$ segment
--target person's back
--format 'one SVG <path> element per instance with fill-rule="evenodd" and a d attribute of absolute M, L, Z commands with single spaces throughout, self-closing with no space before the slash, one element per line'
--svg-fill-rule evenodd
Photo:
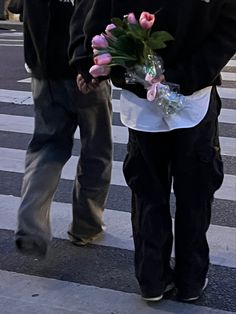
<path fill-rule="evenodd" d="M 74 133 L 78 125 L 80 129 L 81 152 L 73 189 L 73 220 L 68 232 L 71 241 L 77 245 L 85 245 L 102 233 L 103 229 L 102 217 L 109 186 L 111 174 L 112 148 L 111 131 L 111 87 L 109 81 L 104 81 L 97 90 L 86 96 L 79 92 L 75 79 L 75 72 L 69 65 L 68 57 L 69 27 L 70 19 L 74 10 L 73 1 L 51 0 L 24 0 L 24 38 L 25 60 L 32 74 L 32 89 L 35 111 L 35 127 L 32 139 L 27 150 L 25 175 L 23 179 L 22 192 L 22 199 L 18 214 L 18 221 L 16 233 L 16 246 L 22 252 L 28 254 L 38 254 L 45 255 L 51 238 L 49 212 L 52 200 L 60 178 L 62 168 L 70 157 L 72 152 Z"/>
<path fill-rule="evenodd" d="M 115 61 L 100 63 L 100 75 L 107 75 L 109 69 L 114 84 L 122 88 L 120 100 L 121 116 L 123 107 L 127 118 L 124 124 L 129 128 L 128 150 L 123 167 L 124 176 L 132 194 L 132 206 L 131 210 L 135 255 L 134 261 L 135 271 L 143 299 L 147 301 L 160 301 L 165 293 L 176 287 L 178 299 L 185 302 L 194 301 L 200 297 L 208 282 L 207 275 L 209 264 L 209 249 L 206 234 L 210 224 L 211 206 L 215 191 L 220 188 L 223 180 L 223 169 L 218 132 L 218 116 L 220 112 L 221 102 L 216 87 L 220 82 L 220 72 L 235 53 L 236 1 L 230 0 L 164 0 L 118 0 L 94 0 L 93 7 L 85 22 L 84 28 L 86 49 L 74 57 L 74 61 L 81 70 L 81 76 L 85 77 L 92 70 L 83 66 L 89 54 L 94 48 L 109 47 L 109 40 L 100 46 L 95 44 L 95 36 L 101 34 L 111 22 L 111 18 L 128 16 L 124 24 L 131 33 L 136 27 L 127 24 L 138 24 L 142 17 L 150 26 L 150 19 L 154 23 L 152 29 L 168 31 L 175 40 L 163 50 L 148 51 L 154 56 L 160 53 L 163 59 L 165 72 L 159 77 L 154 77 L 152 82 L 157 96 L 153 101 L 146 100 L 147 92 L 142 84 L 128 84 L 125 72 L 113 68 Z M 186 102 L 181 109 L 173 114 L 164 112 L 158 102 L 162 97 L 167 104 L 169 99 L 162 96 L 155 84 L 163 80 L 179 85 L 180 91 Z M 170 195 L 172 185 L 176 199 L 174 245 L 175 243 L 175 265 L 173 270 L 170 262 L 173 243 L 172 222 L 170 210 Z M 119 22 L 113 20 L 115 41 L 123 53 L 123 41 L 119 41 L 117 34 L 123 33 L 119 28 Z M 147 32 L 139 31 L 146 36 L 141 45 L 147 48 L 150 28 L 143 27 Z M 103 53 L 110 53 L 110 57 L 118 58 L 114 51 L 104 48 Z M 87 92 L 84 80 L 79 80 L 79 89 Z M 139 66 L 150 69 L 146 63 L 140 62 Z M 74 41 L 80 44 L 80 37 L 75 36 Z M 133 14 L 132 21 L 128 21 L 129 14 Z M 75 19 L 73 28 L 77 28 Z M 154 122 L 151 129 L 150 120 Z M 126 53 L 125 57 L 133 54 Z"/>
<path fill-rule="evenodd" d="M 24 36 L 25 60 L 32 72 L 33 76 L 39 79 L 49 78 L 53 79 L 74 78 L 75 76 L 74 72 L 69 65 L 68 55 L 69 29 L 70 20 L 74 10 L 74 7 L 70 1 L 62 1 L 56 0 L 50 1 L 28 0 L 24 2 Z"/>

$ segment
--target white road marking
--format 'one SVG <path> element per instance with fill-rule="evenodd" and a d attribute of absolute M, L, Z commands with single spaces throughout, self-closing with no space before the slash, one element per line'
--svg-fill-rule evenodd
<path fill-rule="evenodd" d="M 14 149 L 10 148 L 6 148 L 0 147 L 0 171 L 6 171 L 20 173 L 24 173 L 25 155 L 25 150 Z M 227 174 L 225 174 L 223 183 L 220 189 L 215 193 L 215 197 L 219 199 L 229 200 L 232 201 L 236 201 L 236 176 Z M 124 178 L 122 168 L 124 162 L 117 161 L 113 161 L 112 173 L 111 184 L 122 186 L 127 186 Z M 76 173 L 76 169 L 78 160 L 78 156 L 72 156 L 66 164 L 63 169 L 62 174 L 62 178 L 69 180 L 74 180 L 74 174 Z"/>
<path fill-rule="evenodd" d="M 236 60 L 233 60 L 233 59 L 229 61 L 226 65 L 226 66 L 231 67 L 236 67 Z"/>
<path fill-rule="evenodd" d="M 34 126 L 34 118 L 30 117 L 18 116 L 12 115 L 0 114 L 0 130 L 8 132 L 16 132 L 21 133 L 32 134 Z M 222 155 L 232 156 L 236 156 L 236 138 L 226 137 L 220 137 L 220 141 L 221 145 Z M 126 144 L 128 141 L 128 131 L 126 127 L 122 126 L 116 126 L 112 125 L 113 143 Z M 78 139 L 80 138 L 79 128 L 75 134 L 75 138 Z"/>
<path fill-rule="evenodd" d="M 130 213 L 115 210 L 105 209 L 104 214 L 104 220 L 106 227 L 103 237 L 93 244 L 111 247 L 115 247 L 121 249 L 134 250 L 132 234 Z M 210 259 L 212 264 L 231 267 L 236 267 L 236 228 L 226 227 L 224 226 L 210 225 L 207 235 L 210 248 Z M 67 231 L 72 219 L 72 213 L 71 204 L 53 202 L 51 212 L 52 232 L 54 237 L 62 239 L 68 239 Z M 0 229 L 15 230 L 16 226 L 17 212 L 20 202 L 20 198 L 8 195 L 0 195 Z"/>
<path fill-rule="evenodd" d="M 23 44 L 0 44 L 0 46 L 5 47 L 23 47 Z"/>
<path fill-rule="evenodd" d="M 221 72 L 222 78 L 224 81 L 236 81 L 236 73 L 232 72 Z"/>

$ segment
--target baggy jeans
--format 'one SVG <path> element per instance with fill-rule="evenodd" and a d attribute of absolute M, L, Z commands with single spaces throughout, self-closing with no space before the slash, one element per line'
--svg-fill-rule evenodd
<path fill-rule="evenodd" d="M 111 177 L 112 159 L 111 121 L 112 117 L 111 98 L 111 87 L 109 81 L 103 81 L 97 90 L 86 95 L 80 93 L 74 80 L 40 80 L 33 78 L 32 85 L 35 113 L 35 125 L 32 139 L 28 147 L 26 155 L 25 170 L 22 187 L 22 198 L 18 213 L 16 236 L 35 237 L 48 244 L 52 237 L 49 217 L 51 203 L 60 179 L 62 168 L 71 156 L 72 152 L 74 134 L 78 125 L 80 131 L 81 151 L 75 176 L 73 192 L 73 220 L 69 231 L 80 239 L 89 238 L 102 231 L 103 223 L 102 217 L 107 196 Z"/>
<path fill-rule="evenodd" d="M 175 263 L 174 275 L 176 287 L 182 292 L 186 291 L 199 292 L 204 283 L 209 264 L 209 250 L 206 235 L 210 222 L 211 208 L 214 192 L 221 186 L 223 179 L 223 166 L 220 153 L 218 130 L 218 116 L 220 112 L 221 103 L 217 92 L 214 87 L 211 94 L 209 109 L 203 120 L 196 126 L 191 128 L 174 130 L 170 132 L 151 133 L 129 130 L 129 136 L 128 153 L 125 160 L 123 169 L 127 183 L 132 191 L 132 224 L 135 249 L 135 272 L 143 295 L 156 296 L 163 294 L 165 287 L 173 278 L 170 262 L 173 241 L 172 222 L 169 203 L 172 183 L 176 201 L 175 226 Z"/>
<path fill-rule="evenodd" d="M 6 18 L 5 15 L 5 0 L 0 0 L 0 19 L 5 19 Z"/>

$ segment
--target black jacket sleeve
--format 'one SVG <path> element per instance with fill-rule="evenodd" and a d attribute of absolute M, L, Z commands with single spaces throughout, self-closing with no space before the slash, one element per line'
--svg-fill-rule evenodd
<path fill-rule="evenodd" d="M 91 80 L 91 76 L 89 75 L 88 70 L 93 63 L 90 54 L 91 52 L 86 50 L 85 43 L 85 36 L 83 27 L 87 16 L 89 11 L 92 7 L 94 0 L 75 0 L 75 9 L 71 19 L 70 28 L 69 56 L 70 61 L 70 65 L 76 69 L 78 73 L 82 73 L 87 82 Z"/>
<path fill-rule="evenodd" d="M 236 0 L 227 0 L 222 1 L 222 5 L 215 28 L 205 41 L 199 47 L 196 51 L 189 55 L 186 59 L 179 62 L 173 67 L 165 69 L 165 75 L 167 81 L 180 84 L 181 92 L 185 94 L 190 94 L 207 86 L 214 84 L 216 79 L 220 74 L 220 72 L 236 51 Z"/>
<path fill-rule="evenodd" d="M 70 64 L 77 69 L 77 72 L 82 74 L 86 81 L 90 81 L 92 77 L 89 73 L 89 68 L 93 65 L 92 54 L 91 41 L 94 36 L 103 32 L 104 32 L 106 25 L 110 23 L 110 15 L 109 6 L 108 4 L 112 1 L 102 0 L 95 1 L 93 0 L 76 0 L 75 5 L 75 10 L 71 20 L 70 31 L 70 39 L 69 50 Z"/>

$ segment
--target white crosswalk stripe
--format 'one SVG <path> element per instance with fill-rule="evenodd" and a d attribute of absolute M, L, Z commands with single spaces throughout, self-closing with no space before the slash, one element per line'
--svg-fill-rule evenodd
<path fill-rule="evenodd" d="M 32 105 L 33 103 L 32 96 L 31 92 L 22 91 L 2 90 L 0 88 L 0 102 L 20 104 L 28 105 Z M 221 112 L 219 119 L 220 122 L 228 123 L 232 123 L 235 124 L 236 122 L 236 110 L 232 109 L 222 109 Z M 113 102 L 113 112 L 120 112 L 119 100 L 113 99 L 112 104 Z M 21 80 L 18 82 L 27 82 L 28 79 L 23 79 L 25 80 Z"/>
<path fill-rule="evenodd" d="M 227 314 L 234 313 L 209 306 L 207 302 L 196 305 L 185 304 L 169 300 L 164 301 L 153 306 L 149 306 L 141 300 L 139 294 L 124 292 L 117 283 L 117 289 L 104 288 L 102 284 L 98 286 L 82 284 L 75 282 L 46 278 L 40 273 L 36 276 L 21 270 L 22 264 L 17 272 L 2 267 L 0 258 L 0 306 L 4 314 L 42 313 L 59 314 L 155 314 L 179 313 L 184 314 Z M 123 255 L 134 250 L 129 212 L 124 211 L 121 200 L 120 204 L 115 204 L 110 208 L 105 209 L 104 218 L 106 230 L 102 238 L 94 242 L 96 248 L 121 250 Z M 231 269 L 236 269 L 236 226 L 227 226 L 227 223 L 211 223 L 208 233 L 208 237 L 210 248 L 210 260 L 213 267 L 224 267 L 231 273 Z M 235 206 L 231 213 L 235 215 L 236 193 L 236 170 L 235 166 L 236 150 L 236 134 L 234 137 L 220 136 L 220 142 L 223 157 L 232 162 L 232 172 L 225 174 L 223 185 L 215 195 L 216 201 L 220 204 L 218 210 L 223 212 L 225 206 Z M 4 147 L 0 137 L 0 172 L 4 175 L 22 175 L 24 171 L 25 150 L 14 147 L 14 142 L 11 147 Z M 25 116 L 14 113 L 0 113 L 0 134 L 32 135 L 34 124 L 33 117 Z M 20 200 L 19 195 L 4 194 L 0 188 L 0 231 L 11 231 L 15 230 L 18 208 Z M 53 236 L 61 241 L 67 240 L 67 229 L 71 219 L 71 204 L 64 202 L 54 201 L 52 205 L 51 218 Z M 21 91 L 20 84 L 24 83 L 29 84 L 32 80 L 25 75 L 18 82 L 20 87 L 16 90 L 4 88 L 0 89 L 0 105 L 14 104 L 17 109 L 22 105 L 32 105 L 32 95 L 30 91 Z M 220 96 L 229 101 L 236 101 L 236 82 L 236 70 L 232 72 L 222 71 L 222 77 L 226 85 L 218 88 Z M 113 160 L 111 188 L 117 187 L 129 190 L 123 177 L 121 160 Z M 236 123 L 236 108 L 222 108 L 219 120 L 225 127 L 234 130 Z M 0 46 L 21 46 L 22 32 L 0 33 Z M 127 128 L 119 125 L 112 125 L 114 143 L 120 147 L 128 142 Z M 78 156 L 72 156 L 65 166 L 62 172 L 62 179 L 71 183 L 74 177 Z M 113 99 L 113 113 L 119 113 L 119 99 Z M 232 59 L 228 62 L 227 67 L 236 67 L 236 60 Z M 75 135 L 75 140 L 80 138 L 79 129 Z M 230 280 L 229 276 L 224 280 Z"/>
<path fill-rule="evenodd" d="M 0 114 L 0 131 L 16 132 L 21 133 L 32 134 L 33 129 L 34 125 L 34 119 L 30 117 L 17 116 L 2 114 Z M 222 152 L 223 156 L 224 155 L 236 156 L 236 139 L 227 137 L 220 137 Z M 114 125 L 112 126 L 113 142 L 121 144 L 126 144 L 128 140 L 128 133 L 127 128 L 120 126 Z M 81 137 L 78 129 L 75 134 L 75 138 L 78 139 Z M 231 119 L 232 115 L 230 118 Z"/>
<path fill-rule="evenodd" d="M 33 103 L 32 96 L 31 92 L 23 91 L 18 91 L 10 90 L 0 89 L 0 102 L 14 103 L 19 104 L 31 105 Z M 235 99 L 236 97 L 236 88 L 235 88 L 218 87 L 218 89 L 220 97 L 230 99 Z"/>
<path fill-rule="evenodd" d="M 230 60 L 227 64 L 226 66 L 232 67 L 236 67 L 236 60 Z"/>
<path fill-rule="evenodd" d="M 220 97 L 222 98 L 235 99 L 236 97 L 236 89 L 234 88 L 219 87 L 218 89 Z"/>
<path fill-rule="evenodd" d="M 0 46 L 3 47 L 23 47 L 23 44 L 19 44 L 5 43 L 0 43 Z"/>
<path fill-rule="evenodd" d="M 133 246 L 132 233 L 130 219 L 130 213 L 110 209 L 106 209 L 104 213 L 104 221 L 106 225 L 106 231 L 102 239 L 95 241 L 94 244 L 123 249 L 133 250 Z M 232 228 L 221 226 L 211 225 L 208 232 L 208 238 L 211 249 L 211 263 L 216 265 L 227 266 L 236 268 L 236 228 Z M 71 220 L 71 205 L 69 204 L 54 202 L 52 206 L 52 229 L 55 237 L 63 239 L 67 239 L 67 230 Z M 0 229 L 14 229 L 16 224 L 16 214 L 20 199 L 19 197 L 0 195 Z"/>
<path fill-rule="evenodd" d="M 14 149 L 6 148 L 0 148 L 0 170 L 5 171 L 20 173 L 24 173 L 24 169 L 25 151 L 23 150 Z M 220 189 L 216 192 L 215 197 L 216 198 L 228 200 L 236 201 L 236 176 L 232 175 L 225 174 L 224 181 Z M 113 161 L 112 174 L 111 184 L 122 186 L 126 186 L 125 180 L 122 171 L 122 162 L 117 161 Z M 63 169 L 61 177 L 62 179 L 73 180 L 78 160 L 78 157 L 72 156 L 66 164 Z"/>
<path fill-rule="evenodd" d="M 222 72 L 221 75 L 222 75 L 222 79 L 225 81 L 236 81 L 236 73 L 226 72 Z"/>

